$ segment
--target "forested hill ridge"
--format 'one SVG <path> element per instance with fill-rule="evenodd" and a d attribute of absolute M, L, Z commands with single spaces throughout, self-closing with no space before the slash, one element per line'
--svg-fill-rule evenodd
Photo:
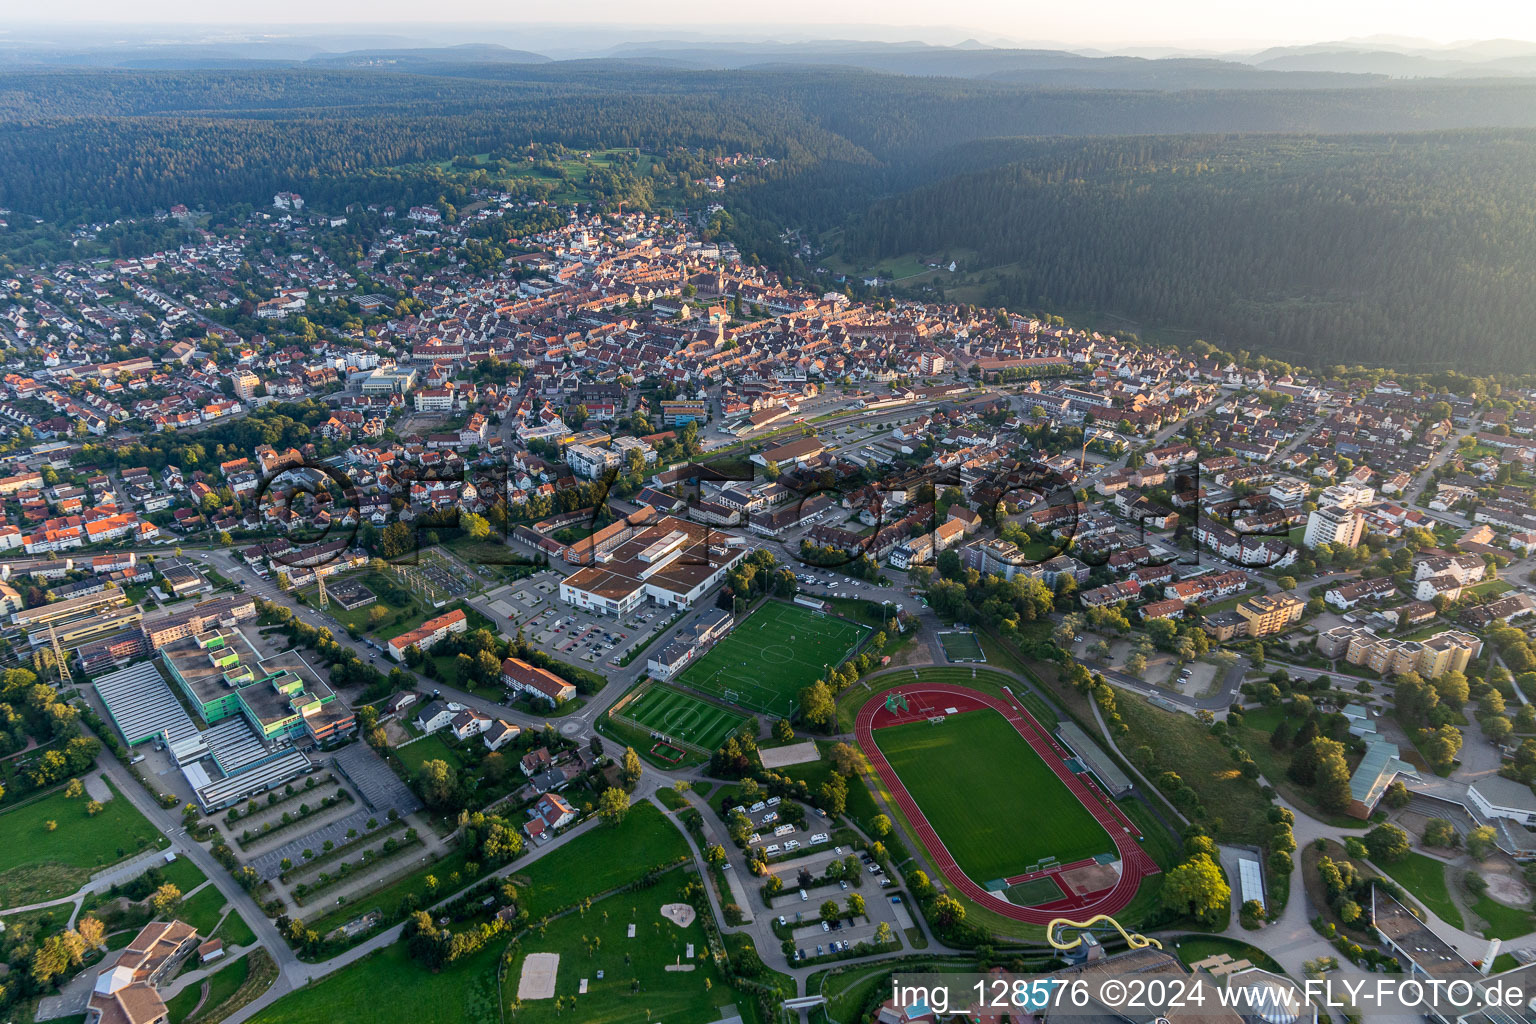
<path fill-rule="evenodd" d="M 971 264 L 997 269 L 984 299 L 1012 306 L 1107 312 L 1149 325 L 1196 330 L 1212 341 L 1309 364 L 1372 363 L 1419 370 L 1521 368 L 1536 366 L 1536 242 L 1536 133 L 1501 131 L 1334 137 L 1274 136 L 995 141 L 950 153 L 953 167 L 985 166 L 874 204 L 848 221 L 843 243 L 850 253 L 878 255 L 958 249 L 974 251 Z"/>
<path fill-rule="evenodd" d="M 248 202 L 282 188 L 325 189 L 334 179 L 409 162 L 551 142 L 582 147 L 634 146 L 661 153 L 677 145 L 772 155 L 784 165 L 772 178 L 803 172 L 806 177 L 770 195 L 772 213 L 792 222 L 843 218 L 849 203 L 918 182 L 912 172 L 949 147 L 991 137 L 1251 131 L 1356 132 L 1432 130 L 1463 126 L 1536 127 L 1536 82 L 1426 82 L 1343 90 L 1206 90 L 1182 92 L 1047 89 L 955 79 L 926 79 L 826 68 L 761 71 L 684 71 L 649 68 L 622 61 L 579 61 L 526 65 L 455 63 L 423 75 L 381 70 L 287 69 L 146 72 L 57 70 L 0 73 L 0 206 L 52 219 L 131 215 L 169 206 Z"/>
<path fill-rule="evenodd" d="M 18 224 L 59 241 L 79 222 L 137 221 L 179 205 L 216 214 L 296 189 L 318 214 L 360 203 L 402 206 L 458 200 L 456 162 L 476 157 L 475 185 L 505 187 L 511 169 L 537 159 L 537 147 L 632 151 L 633 160 L 604 169 L 600 197 L 639 208 L 659 203 L 725 207 L 712 227 L 778 270 L 852 292 L 881 260 L 963 250 L 961 273 L 896 283 L 893 295 L 945 288 L 953 298 L 1119 317 L 1289 359 L 1533 368 L 1531 258 L 1536 79 L 1381 82 L 1355 88 L 1137 90 L 1072 89 L 828 67 L 686 70 L 623 60 L 523 62 L 425 59 L 406 70 L 345 67 L 162 71 L 52 69 L 0 72 L 0 206 L 19 215 L 0 242 L 4 255 L 47 258 Z M 712 195 L 695 186 L 705 154 L 751 153 L 768 160 L 745 180 Z M 127 255 L 126 237 L 158 242 L 166 233 L 122 228 L 113 255 Z"/>

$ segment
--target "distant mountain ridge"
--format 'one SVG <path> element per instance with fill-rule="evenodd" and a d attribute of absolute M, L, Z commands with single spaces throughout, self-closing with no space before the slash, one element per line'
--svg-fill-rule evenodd
<path fill-rule="evenodd" d="M 320 54 L 309 58 L 305 63 L 313 65 L 333 67 L 410 66 L 460 62 L 482 64 L 486 63 L 535 64 L 552 62 L 550 57 L 530 51 L 512 49 L 500 44 L 467 44 L 450 46 L 401 49 L 369 49 L 335 53 Z"/>
<path fill-rule="evenodd" d="M 844 67 L 895 75 L 973 79 L 1056 88 L 1185 90 L 1198 89 L 1342 88 L 1377 85 L 1394 78 L 1536 77 L 1536 42 L 1502 39 L 1463 42 L 1446 46 L 1384 37 L 1265 48 L 1254 52 L 1196 52 L 1133 55 L 1086 48 L 995 46 L 970 38 L 946 46 L 912 39 L 891 42 L 857 38 L 724 40 L 696 38 L 635 39 L 614 44 L 594 38 L 589 52 L 569 45 L 554 46 L 557 57 L 515 45 L 518 32 L 512 25 L 486 28 L 488 41 L 433 45 L 382 32 L 369 35 L 281 33 L 165 41 L 164 37 L 86 39 L 67 34 L 11 35 L 0 40 L 0 66 L 56 66 L 178 69 L 264 67 L 282 64 L 331 68 L 387 68 L 424 73 L 451 69 L 574 62 L 707 70 L 813 67 Z M 549 31 L 529 32 L 530 42 L 554 43 Z"/>

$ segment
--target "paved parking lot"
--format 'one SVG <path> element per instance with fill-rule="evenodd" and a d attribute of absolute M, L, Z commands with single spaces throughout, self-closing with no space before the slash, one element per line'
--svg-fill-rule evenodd
<path fill-rule="evenodd" d="M 563 661 L 588 665 L 617 662 L 627 651 L 670 623 L 675 615 L 670 609 L 646 607 L 619 618 L 591 613 L 562 603 L 557 595 L 562 573 L 549 570 L 487 594 L 489 610 L 499 629 L 511 635 L 521 628 L 534 646 Z"/>
<path fill-rule="evenodd" d="M 304 863 L 303 852 L 308 848 L 316 858 L 324 852 L 324 842 L 329 841 L 337 847 L 348 842 L 347 831 L 354 830 L 360 835 L 367 833 L 366 823 L 371 819 L 377 819 L 380 825 L 384 824 L 378 813 L 367 808 L 361 808 L 307 832 L 301 834 L 280 846 L 251 858 L 248 863 L 264 881 L 274 878 L 283 872 L 282 862 L 286 857 L 294 866 Z"/>
<path fill-rule="evenodd" d="M 844 847 L 841 855 L 836 854 L 832 846 L 812 848 L 819 851 L 810 856 L 803 856 L 770 865 L 770 872 L 779 877 L 788 885 L 794 884 L 795 877 L 802 868 L 809 870 L 813 877 L 820 876 L 831 861 L 840 860 L 851 852 L 849 848 Z M 783 839 L 773 839 L 770 834 L 764 837 L 758 845 L 765 846 L 775 842 L 783 843 Z M 803 832 L 798 832 L 793 835 L 782 838 L 798 838 L 803 843 L 808 842 L 808 835 Z"/>
<path fill-rule="evenodd" d="M 834 899 L 842 903 L 851 892 L 858 891 L 866 897 L 866 903 L 870 901 L 869 887 L 859 890 L 850 889 L 845 891 L 836 883 L 812 887 L 805 890 L 808 898 L 802 901 L 799 895 L 800 890 L 794 885 L 792 877 L 786 880 L 786 888 L 783 894 L 775 897 L 772 909 L 775 914 L 789 914 L 792 918 L 792 912 L 803 911 L 808 918 L 817 912 L 821 903 L 828 899 Z"/>
<path fill-rule="evenodd" d="M 360 742 L 354 742 L 335 751 L 332 758 L 341 775 L 351 782 L 361 796 L 366 807 L 378 815 L 385 815 L 392 808 L 402 817 L 422 808 L 422 804 L 407 786 L 371 748 Z"/>

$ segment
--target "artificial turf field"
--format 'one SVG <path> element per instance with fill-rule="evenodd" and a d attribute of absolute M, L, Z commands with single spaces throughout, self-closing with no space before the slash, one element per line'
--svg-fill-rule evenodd
<path fill-rule="evenodd" d="M 647 687 L 621 711 L 620 715 L 637 725 L 692 745 L 705 751 L 715 751 L 735 730 L 748 721 L 748 717 L 663 685 Z"/>
<path fill-rule="evenodd" d="M 787 718 L 797 708 L 799 691 L 824 676 L 827 667 L 842 663 L 868 631 L 868 627 L 793 604 L 770 600 L 738 625 L 678 678 L 679 684 L 720 697 L 730 703 L 764 714 Z"/>
<path fill-rule="evenodd" d="M 955 631 L 946 631 L 938 634 L 946 656 L 950 662 L 985 662 L 986 658 L 974 633 Z"/>
<path fill-rule="evenodd" d="M 1109 835 L 1006 719 L 989 708 L 948 715 L 940 725 L 921 721 L 875 729 L 872 737 L 962 871 L 977 883 L 1016 876 L 1052 855 L 1063 865 L 1116 850 Z"/>

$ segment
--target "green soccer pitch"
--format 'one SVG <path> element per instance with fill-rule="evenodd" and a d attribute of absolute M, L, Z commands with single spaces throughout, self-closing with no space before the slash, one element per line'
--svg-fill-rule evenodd
<path fill-rule="evenodd" d="M 873 738 L 961 870 L 980 885 L 989 880 L 1017 876 L 1044 859 L 1054 857 L 1063 865 L 1115 850 L 1111 837 L 1003 716 L 992 710 L 977 710 L 946 716 L 940 725 L 922 721 L 874 729 Z"/>
<path fill-rule="evenodd" d="M 678 684 L 723 698 L 726 702 L 764 714 L 787 718 L 797 708 L 799 691 L 824 676 L 828 668 L 845 661 L 870 628 L 795 604 L 770 600 L 739 624 L 677 679 Z"/>
<path fill-rule="evenodd" d="M 706 752 L 714 751 L 737 729 L 749 721 L 748 716 L 717 706 L 706 701 L 663 685 L 653 685 L 646 688 L 619 712 L 620 716 L 641 727 L 691 745 Z"/>

